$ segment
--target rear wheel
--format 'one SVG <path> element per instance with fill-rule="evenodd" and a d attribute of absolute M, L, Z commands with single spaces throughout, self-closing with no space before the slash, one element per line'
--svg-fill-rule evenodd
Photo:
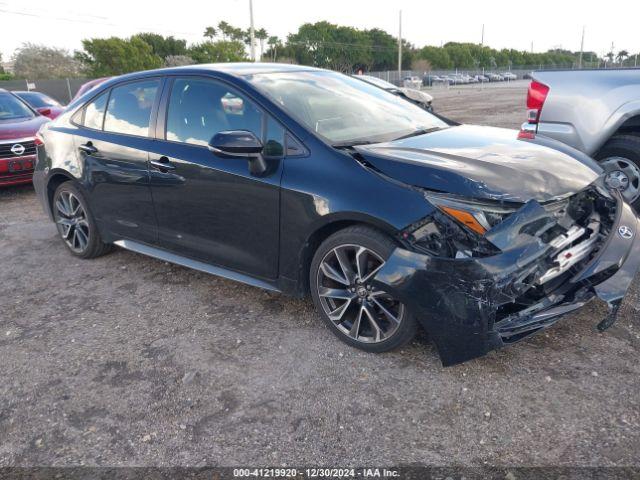
<path fill-rule="evenodd" d="M 618 135 L 611 138 L 596 155 L 596 158 L 606 173 L 605 182 L 609 187 L 619 190 L 627 202 L 631 204 L 636 210 L 640 210 L 640 137 L 631 135 Z"/>
<path fill-rule="evenodd" d="M 58 186 L 53 197 L 53 209 L 54 219 L 60 236 L 68 249 L 76 256 L 87 259 L 100 256 L 110 251 L 110 245 L 103 243 L 100 237 L 95 221 L 84 196 L 78 187 L 70 181 Z"/>
<path fill-rule="evenodd" d="M 371 282 L 375 275 L 384 265 L 396 246 L 392 240 L 380 232 L 367 227 L 358 226 L 348 228 L 332 235 L 318 248 L 311 265 L 310 274 L 311 295 L 318 311 L 333 333 L 346 343 L 364 350 L 374 352 L 382 352 L 401 347 L 409 342 L 415 335 L 417 327 L 415 319 L 403 304 L 386 291 L 374 287 Z"/>

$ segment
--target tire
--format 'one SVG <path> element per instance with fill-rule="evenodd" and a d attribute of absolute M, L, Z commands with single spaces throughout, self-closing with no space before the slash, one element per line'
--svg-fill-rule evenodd
<path fill-rule="evenodd" d="M 367 281 L 374 277 L 376 272 L 389 257 L 397 246 L 389 237 L 372 228 L 364 226 L 353 226 L 335 233 L 325 240 L 318 248 L 311 263 L 310 274 L 310 288 L 313 301 L 316 308 L 333 333 L 345 343 L 368 352 L 383 352 L 399 348 L 410 342 L 415 336 L 417 329 L 417 322 L 406 307 L 385 292 L 373 290 Z M 343 269 L 342 264 L 347 264 L 351 268 Z"/>
<path fill-rule="evenodd" d="M 95 258 L 105 254 L 111 250 L 111 245 L 103 243 L 98 230 L 96 222 L 83 193 L 73 182 L 68 181 L 59 185 L 53 195 L 52 209 L 58 232 L 64 244 L 73 255 L 85 259 Z"/>
<path fill-rule="evenodd" d="M 617 189 L 616 184 L 625 185 L 624 180 L 626 178 L 626 188 L 621 189 L 623 195 L 628 202 L 633 206 L 636 211 L 640 211 L 640 137 L 633 135 L 616 135 L 607 142 L 596 155 L 595 158 L 608 173 L 607 180 L 608 185 L 612 186 Z"/>

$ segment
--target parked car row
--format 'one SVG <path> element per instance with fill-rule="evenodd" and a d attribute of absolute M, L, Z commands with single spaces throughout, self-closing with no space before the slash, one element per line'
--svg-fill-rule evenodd
<path fill-rule="evenodd" d="M 441 75 L 425 75 L 422 80 L 423 85 L 446 84 L 454 85 L 463 84 L 478 83 L 491 82 L 510 81 L 517 80 L 518 76 L 511 72 L 506 72 L 502 73 L 494 73 L 476 74 L 472 75 L 460 73 Z"/>

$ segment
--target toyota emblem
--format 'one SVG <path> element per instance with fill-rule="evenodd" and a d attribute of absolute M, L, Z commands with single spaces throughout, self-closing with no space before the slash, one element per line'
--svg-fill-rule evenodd
<path fill-rule="evenodd" d="M 11 147 L 11 151 L 14 155 L 18 156 L 21 156 L 25 151 L 25 147 L 21 144 L 15 144 Z"/>
<path fill-rule="evenodd" d="M 633 232 L 631 228 L 625 225 L 623 225 L 618 228 L 618 232 L 621 237 L 625 239 L 631 239 L 633 236 Z"/>

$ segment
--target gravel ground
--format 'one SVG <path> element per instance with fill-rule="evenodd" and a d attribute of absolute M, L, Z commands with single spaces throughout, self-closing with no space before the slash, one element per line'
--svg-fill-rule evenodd
<path fill-rule="evenodd" d="M 637 465 L 640 448 L 640 367 L 639 288 L 636 280 L 622 308 L 618 322 L 602 335 L 594 327 L 607 311 L 595 302 L 544 333 L 475 361 L 445 369 L 440 366 L 433 346 L 423 337 L 401 351 L 377 355 L 364 353 L 342 344 L 323 326 L 308 300 L 295 300 L 120 250 L 94 261 L 75 260 L 64 248 L 29 187 L 0 190 L 0 371 L 0 466 L 68 465 L 322 465 L 337 466 L 422 464 L 441 465 L 611 466 Z M 459 121 L 517 127 L 524 117 L 524 87 L 434 90 L 437 110 Z"/>

